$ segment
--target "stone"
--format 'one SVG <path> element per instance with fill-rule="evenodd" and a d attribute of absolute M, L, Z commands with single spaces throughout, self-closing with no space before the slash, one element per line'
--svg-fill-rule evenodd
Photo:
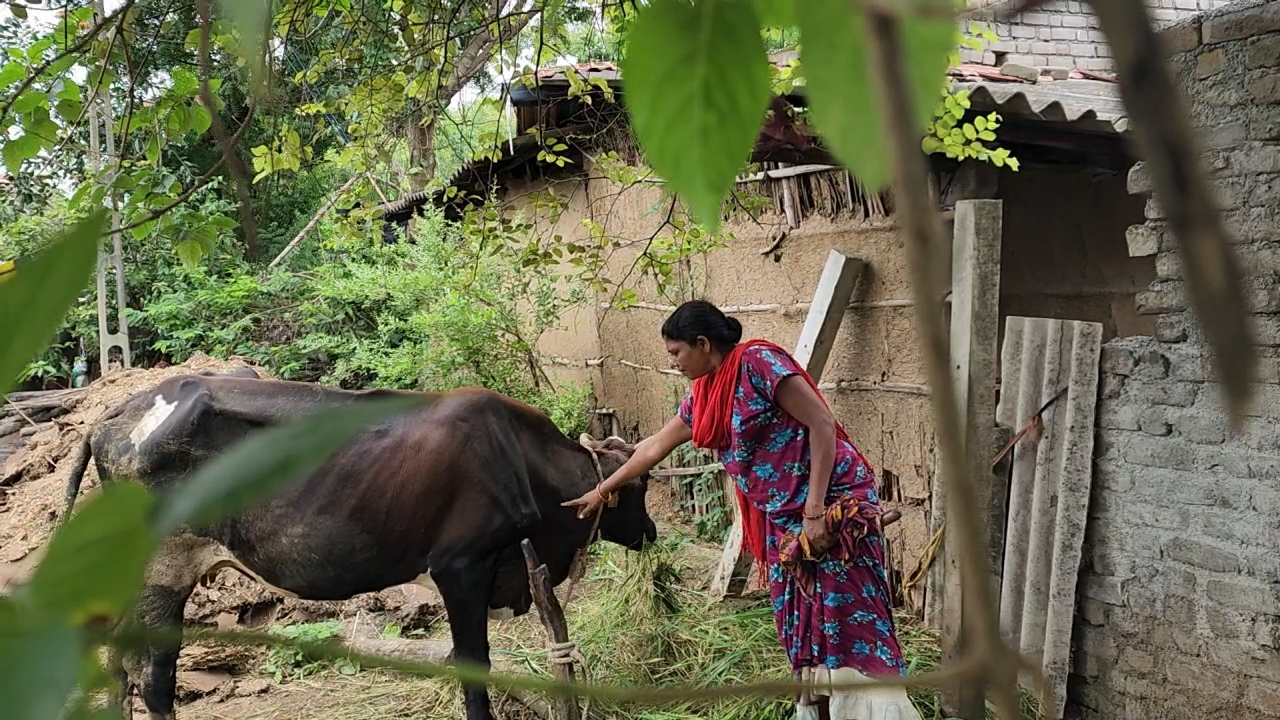
<path fill-rule="evenodd" d="M 1069 79 L 1073 68 L 1061 66 L 1042 66 L 1040 70 L 1041 75 L 1050 77 L 1053 80 L 1065 80 Z"/>
<path fill-rule="evenodd" d="M 1134 354 L 1127 348 L 1112 344 L 1102 347 L 1100 366 L 1103 372 L 1127 376 L 1132 374 L 1137 364 Z"/>
<path fill-rule="evenodd" d="M 1280 200 L 1280 174 L 1254 176 L 1249 179 L 1251 187 L 1247 189 L 1247 194 L 1244 200 L 1248 205 L 1263 207 L 1269 206 Z"/>
<path fill-rule="evenodd" d="M 1212 357 L 1204 350 L 1197 348 L 1186 350 L 1170 350 L 1165 352 L 1169 362 L 1169 377 L 1176 380 L 1182 380 L 1199 383 L 1216 381 L 1216 372 Z"/>
<path fill-rule="evenodd" d="M 1097 626 L 1102 626 L 1106 624 L 1110 607 L 1106 604 L 1092 599 L 1086 598 L 1079 605 L 1077 614 L 1089 624 Z"/>
<path fill-rule="evenodd" d="M 1163 224 L 1148 223 L 1140 225 L 1132 225 L 1126 229 L 1126 239 L 1129 257 L 1143 257 L 1155 255 L 1160 251 L 1161 239 L 1164 233 Z"/>
<path fill-rule="evenodd" d="M 1198 468 L 1197 460 L 1187 447 L 1177 442 L 1158 437 L 1135 436 L 1125 444 L 1123 456 L 1126 462 L 1151 468 L 1189 471 Z M 1159 481 L 1155 473 L 1149 473 L 1142 479 L 1146 481 Z"/>
<path fill-rule="evenodd" d="M 1202 43 L 1202 29 L 1201 18 L 1194 17 L 1162 29 L 1159 34 L 1160 39 L 1166 48 L 1166 52 L 1172 54 L 1188 52 L 1199 48 Z"/>
<path fill-rule="evenodd" d="M 1115 577 L 1093 575 L 1085 578 L 1083 582 L 1082 594 L 1086 597 L 1109 605 L 1124 606 L 1124 581 Z"/>
<path fill-rule="evenodd" d="M 1210 77 L 1219 73 L 1225 68 L 1226 62 L 1226 58 L 1225 51 L 1219 47 L 1199 54 L 1196 63 L 1196 74 L 1198 78 L 1203 79 Z"/>
<path fill-rule="evenodd" d="M 1159 382 L 1142 382 L 1135 379 L 1126 384 L 1132 402 L 1184 408 L 1194 406 L 1197 395 L 1196 385 L 1188 382 L 1167 381 Z"/>
<path fill-rule="evenodd" d="M 1149 198 L 1144 209 L 1145 217 L 1149 220 L 1163 220 L 1167 217 L 1158 201 L 1154 198 Z"/>
<path fill-rule="evenodd" d="M 1170 361 L 1164 354 L 1157 350 L 1152 349 L 1143 352 L 1138 358 L 1138 363 L 1132 376 L 1142 380 L 1162 380 L 1168 376 Z"/>
<path fill-rule="evenodd" d="M 1137 419 L 1138 429 L 1149 435 L 1156 436 L 1169 436 L 1172 432 L 1172 426 L 1167 417 L 1167 409 L 1163 407 L 1147 407 L 1137 413 Z"/>
<path fill-rule="evenodd" d="M 1130 431 L 1139 430 L 1139 412 L 1130 405 L 1108 404 L 1099 410 L 1097 424 L 1101 428 L 1124 430 Z"/>
<path fill-rule="evenodd" d="M 1255 104 L 1268 104 L 1280 102 L 1280 75 L 1270 71 L 1263 71 L 1250 78 L 1246 87 L 1251 101 Z"/>
<path fill-rule="evenodd" d="M 1155 320 L 1155 336 L 1157 340 L 1167 343 L 1181 343 L 1187 340 L 1186 322 L 1183 315 L 1162 315 Z"/>
<path fill-rule="evenodd" d="M 1214 117 L 1212 122 L 1197 127 L 1197 136 L 1206 149 L 1232 148 L 1239 143 L 1249 139 L 1248 124 L 1240 121 L 1222 122 L 1220 117 Z"/>
<path fill-rule="evenodd" d="M 1160 281 L 1152 284 L 1148 290 L 1138 292 L 1135 296 L 1135 302 L 1137 313 L 1145 315 L 1155 315 L 1186 310 L 1188 306 L 1188 300 L 1185 289 L 1180 281 Z"/>
<path fill-rule="evenodd" d="M 1204 20 L 1202 30 L 1202 40 L 1206 45 L 1266 34 L 1280 29 L 1280 6 L 1272 2 L 1235 11 L 1208 17 Z"/>
<path fill-rule="evenodd" d="M 1250 143 L 1249 146 L 1241 148 L 1231 154 L 1229 163 L 1234 174 L 1249 175 L 1280 172 L 1280 144 L 1272 143 Z"/>
<path fill-rule="evenodd" d="M 1280 649 L 1280 618 L 1267 616 L 1257 618 L 1254 622 L 1251 633 L 1255 642 L 1264 647 L 1275 649 Z M 1238 621 L 1247 627 L 1247 622 L 1242 616 Z"/>
<path fill-rule="evenodd" d="M 1206 594 L 1210 600 L 1236 609 L 1273 615 L 1280 615 L 1280 585 L 1273 583 L 1252 582 L 1247 580 L 1224 580 L 1212 579 L 1207 583 Z"/>
<path fill-rule="evenodd" d="M 1153 189 L 1152 182 L 1148 168 L 1144 161 L 1138 161 L 1130 169 L 1127 175 L 1127 191 L 1131 194 L 1137 195 L 1142 194 L 1149 194 Z"/>
<path fill-rule="evenodd" d="M 1165 556 L 1177 562 L 1212 572 L 1227 573 L 1234 573 L 1239 569 L 1240 559 L 1236 554 L 1204 542 L 1182 537 L 1175 537 L 1167 542 L 1164 547 Z"/>
<path fill-rule="evenodd" d="M 1250 636 L 1252 631 L 1252 623 L 1240 612 L 1215 605 L 1208 605 L 1205 609 L 1207 624 L 1211 632 L 1217 637 L 1235 640 Z"/>
<path fill-rule="evenodd" d="M 1280 347 L 1280 317 L 1272 315 L 1258 315 L 1253 318 L 1253 327 L 1255 335 L 1255 341 L 1258 345 L 1268 347 Z"/>
<path fill-rule="evenodd" d="M 1226 441 L 1228 429 L 1228 424 L 1225 416 L 1215 413 L 1184 413 L 1176 419 L 1175 424 L 1179 437 L 1194 443 L 1204 445 L 1219 445 Z"/>
<path fill-rule="evenodd" d="M 1178 279 L 1182 279 L 1183 275 L 1180 255 L 1175 251 L 1163 252 L 1156 255 L 1155 266 L 1156 274 L 1158 278 L 1163 280 Z"/>
<path fill-rule="evenodd" d="M 1248 707 L 1273 717 L 1277 716 L 1277 710 L 1280 706 L 1280 685 L 1273 684 L 1269 685 L 1257 682 L 1246 683 L 1245 690 L 1245 702 Z"/>
<path fill-rule="evenodd" d="M 1035 82 L 1039 79 L 1040 73 L 1036 68 L 1016 63 L 1008 62 L 1000 66 L 999 70 L 1002 74 L 1031 82 Z"/>
<path fill-rule="evenodd" d="M 1221 213 L 1221 217 L 1228 232 L 1228 241 L 1234 244 L 1246 244 L 1269 241 L 1277 234 L 1276 214 L 1271 208 L 1263 207 L 1248 207 Z"/>
<path fill-rule="evenodd" d="M 1249 311 L 1255 313 L 1273 313 L 1280 312 L 1280 279 L 1273 272 L 1247 279 L 1244 289 L 1246 303 Z"/>
<path fill-rule="evenodd" d="M 1280 66 L 1280 32 L 1251 39 L 1246 47 L 1245 62 L 1246 67 L 1252 69 Z"/>
<path fill-rule="evenodd" d="M 1112 399 L 1119 398 L 1123 392 L 1125 384 L 1123 376 L 1113 375 L 1108 374 L 1101 377 L 1101 383 L 1100 396 L 1104 399 Z"/>

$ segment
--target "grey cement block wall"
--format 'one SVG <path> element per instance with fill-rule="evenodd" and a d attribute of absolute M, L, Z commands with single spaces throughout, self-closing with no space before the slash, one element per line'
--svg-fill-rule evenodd
<path fill-rule="evenodd" d="M 1166 29 L 1170 45 L 1179 51 L 1171 60 L 1214 173 L 1226 221 L 1247 279 L 1246 288 L 1264 360 L 1253 413 L 1243 431 L 1231 435 L 1215 374 L 1198 327 L 1188 311 L 1179 255 L 1165 226 L 1158 198 L 1147 202 L 1147 222 L 1129 229 L 1130 253 L 1155 256 L 1158 279 L 1136 299 L 1139 311 L 1155 316 L 1156 337 L 1132 337 L 1109 342 L 1103 352 L 1094 485 L 1074 636 L 1075 654 L 1069 696 L 1079 716 L 1090 719 L 1203 717 L 1262 718 L 1280 715 L 1280 0 L 1248 0 Z M 1151 192 L 1141 163 L 1129 175 L 1129 190 L 1137 195 Z"/>
<path fill-rule="evenodd" d="M 988 45 L 984 53 L 966 49 L 961 54 L 965 62 L 998 66 L 1008 62 L 1034 66 L 1053 66 L 1107 72 L 1113 70 L 1112 55 L 1096 19 L 1090 11 L 1088 3 L 1074 0 L 1052 0 L 1028 12 L 1021 13 L 1008 22 L 990 23 L 1000 41 Z M 1146 0 L 1153 18 L 1160 23 L 1169 23 L 1229 4 L 1230 0 Z"/>

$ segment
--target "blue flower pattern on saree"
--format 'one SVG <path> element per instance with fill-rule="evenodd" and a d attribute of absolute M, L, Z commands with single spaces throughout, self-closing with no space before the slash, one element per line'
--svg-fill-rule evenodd
<path fill-rule="evenodd" d="M 751 346 L 744 351 L 733 410 L 731 445 L 719 455 L 721 462 L 751 503 L 765 511 L 770 521 L 766 546 L 770 561 L 768 576 L 778 635 L 795 672 L 805 667 L 853 668 L 868 676 L 906 675 L 906 667 L 894 629 L 880 537 L 874 532 L 859 542 L 862 552 L 850 562 L 825 559 L 818 562 L 813 598 L 803 596 L 794 578 L 777 564 L 778 542 L 785 532 L 799 530 L 808 493 L 810 454 L 807 428 L 775 404 L 774 393 L 782 379 L 799 373 L 799 367 L 791 357 L 764 348 Z M 873 469 L 852 444 L 840 440 L 828 492 L 828 500 L 851 493 L 873 504 L 878 503 Z M 687 425 L 692 426 L 692 397 L 686 395 L 678 414 Z"/>

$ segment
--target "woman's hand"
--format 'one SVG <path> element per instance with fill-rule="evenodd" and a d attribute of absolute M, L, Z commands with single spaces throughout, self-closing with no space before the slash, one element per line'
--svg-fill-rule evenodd
<path fill-rule="evenodd" d="M 577 515 L 578 519 L 586 519 L 598 511 L 606 500 L 597 486 L 578 498 L 562 503 L 562 507 L 574 507 L 579 508 Z"/>
<path fill-rule="evenodd" d="M 834 543 L 834 539 L 827 529 L 825 517 L 820 514 L 815 518 L 810 518 L 810 513 L 807 512 L 802 524 L 802 531 L 808 540 L 810 551 L 815 559 L 824 554 Z"/>

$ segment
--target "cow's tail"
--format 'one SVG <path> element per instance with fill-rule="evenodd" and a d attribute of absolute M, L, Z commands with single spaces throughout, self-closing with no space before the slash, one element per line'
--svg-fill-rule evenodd
<path fill-rule="evenodd" d="M 86 432 L 77 451 L 67 485 L 64 511 L 59 522 L 60 525 L 66 522 L 71 514 L 82 484 L 83 478 L 92 457 L 92 450 L 90 442 L 91 432 Z"/>

